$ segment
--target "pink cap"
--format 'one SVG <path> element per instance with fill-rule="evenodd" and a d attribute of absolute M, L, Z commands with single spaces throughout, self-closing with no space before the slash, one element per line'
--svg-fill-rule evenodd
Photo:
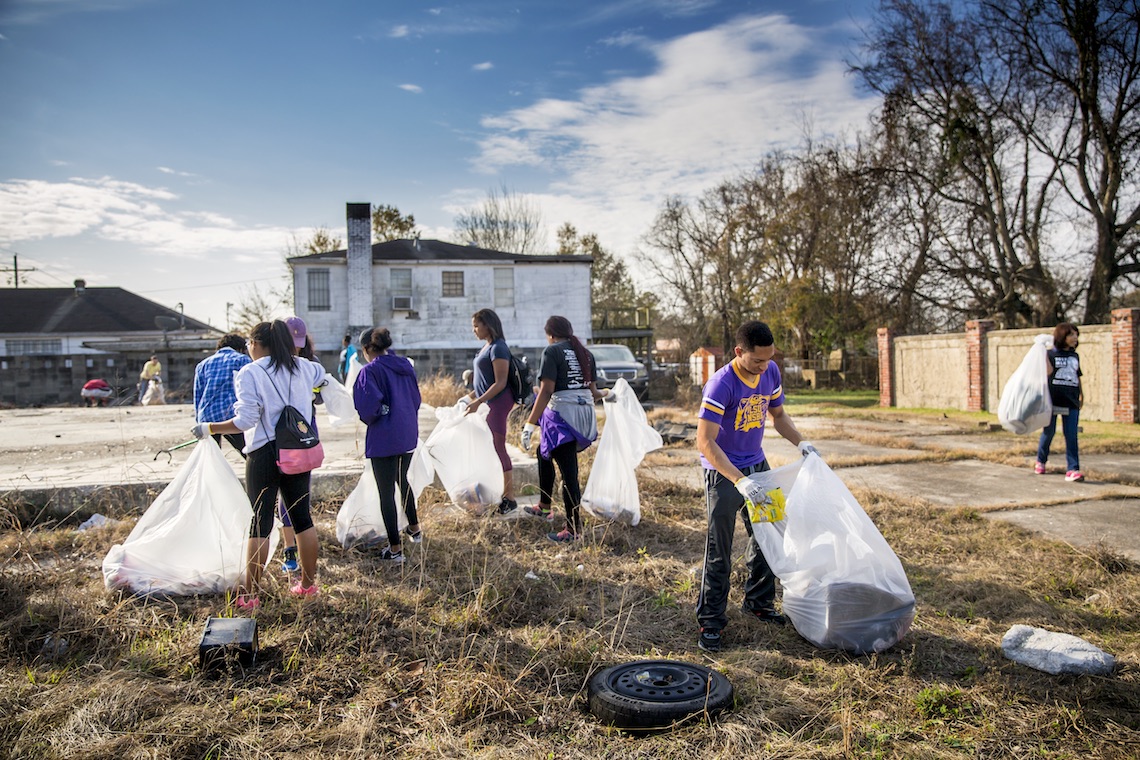
<path fill-rule="evenodd" d="M 305 347 L 307 333 L 307 328 L 303 320 L 296 316 L 289 316 L 284 321 L 292 336 L 294 345 L 297 349 Z"/>

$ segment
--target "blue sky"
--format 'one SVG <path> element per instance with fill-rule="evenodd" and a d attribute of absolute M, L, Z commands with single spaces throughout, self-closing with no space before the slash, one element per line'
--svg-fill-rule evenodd
<path fill-rule="evenodd" d="M 224 328 L 227 304 L 283 282 L 286 245 L 324 225 L 343 238 L 345 202 L 387 203 L 415 216 L 425 238 L 450 239 L 455 215 L 503 185 L 530 198 L 543 214 L 553 247 L 556 227 L 568 220 L 623 257 L 632 254 L 667 194 L 693 195 L 756 163 L 768 150 L 798 146 L 806 129 L 818 137 L 854 134 L 877 104 L 846 71 L 873 5 L 863 0 L 581 0 L 574 2 L 369 2 L 365 0 L 0 0 L 0 265 L 34 267 L 26 286 L 65 287 L 81 276 L 94 286 L 121 286 Z"/>

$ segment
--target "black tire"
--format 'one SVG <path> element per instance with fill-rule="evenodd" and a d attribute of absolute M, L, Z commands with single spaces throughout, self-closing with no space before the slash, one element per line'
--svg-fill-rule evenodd
<path fill-rule="evenodd" d="M 696 713 L 705 713 L 711 718 L 733 703 L 733 687 L 725 676 L 704 666 L 669 660 L 642 660 L 604 669 L 593 676 L 588 683 L 589 709 L 598 719 L 613 726 L 628 729 L 653 729 L 667 727 Z"/>

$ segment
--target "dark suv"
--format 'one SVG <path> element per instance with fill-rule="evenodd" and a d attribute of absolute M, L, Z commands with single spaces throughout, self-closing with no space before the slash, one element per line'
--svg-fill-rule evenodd
<path fill-rule="evenodd" d="M 618 344 L 592 344 L 587 347 L 594 357 L 597 370 L 596 387 L 601 388 L 612 388 L 619 378 L 625 378 L 639 399 L 645 399 L 648 391 L 649 376 L 646 367 L 635 358 L 631 350 L 626 346 Z"/>

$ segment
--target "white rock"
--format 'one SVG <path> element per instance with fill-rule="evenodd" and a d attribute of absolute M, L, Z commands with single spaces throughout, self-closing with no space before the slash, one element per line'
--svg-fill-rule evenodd
<path fill-rule="evenodd" d="M 532 571 L 528 571 L 524 577 L 530 580 L 539 580 L 539 576 Z"/>
<path fill-rule="evenodd" d="M 78 526 L 77 530 L 84 531 L 105 526 L 110 524 L 114 521 L 99 513 L 96 513 Z"/>
<path fill-rule="evenodd" d="M 1013 625 L 1002 638 L 1002 652 L 1007 658 L 1032 668 L 1053 674 L 1077 674 L 1110 675 L 1115 667 L 1115 658 L 1087 641 L 1068 634 L 1053 632 L 1025 625 Z"/>

